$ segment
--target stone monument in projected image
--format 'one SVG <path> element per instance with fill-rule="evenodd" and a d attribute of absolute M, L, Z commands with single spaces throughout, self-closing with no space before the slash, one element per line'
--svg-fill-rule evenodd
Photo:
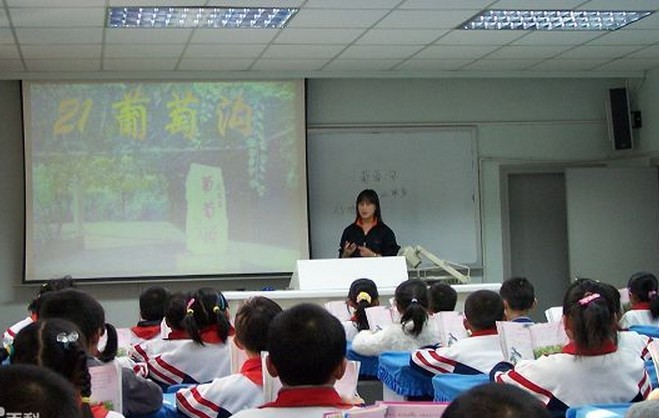
<path fill-rule="evenodd" d="M 186 191 L 187 213 L 186 218 L 186 243 L 187 253 L 178 256 L 177 261 L 179 269 L 203 273 L 224 272 L 230 262 L 227 255 L 228 245 L 228 220 L 226 204 L 226 194 L 222 171 L 219 167 L 210 166 L 192 163 L 186 178 Z"/>

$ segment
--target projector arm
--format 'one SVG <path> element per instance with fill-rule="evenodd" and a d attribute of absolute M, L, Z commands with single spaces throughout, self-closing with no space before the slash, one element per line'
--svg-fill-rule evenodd
<path fill-rule="evenodd" d="M 470 282 L 470 277 L 460 272 L 451 265 L 458 265 L 439 258 L 418 244 L 417 246 L 411 247 L 406 247 L 399 253 L 405 257 L 407 262 L 412 268 L 417 269 L 422 262 L 421 256 L 425 258 L 436 266 L 442 269 L 456 279 L 461 283 L 466 283 Z M 469 267 L 463 266 L 467 268 Z"/>

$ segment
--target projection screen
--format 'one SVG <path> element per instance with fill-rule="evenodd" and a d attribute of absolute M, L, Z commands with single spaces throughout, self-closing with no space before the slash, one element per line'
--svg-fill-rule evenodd
<path fill-rule="evenodd" d="M 221 276 L 253 276 L 287 274 L 294 270 L 296 260 L 309 257 L 304 106 L 304 81 L 269 81 L 181 82 L 23 82 L 26 192 L 25 281 L 43 280 L 68 274 L 77 279 L 126 279 Z"/>

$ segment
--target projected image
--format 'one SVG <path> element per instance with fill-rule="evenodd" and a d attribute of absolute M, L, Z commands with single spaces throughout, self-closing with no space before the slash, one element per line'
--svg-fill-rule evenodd
<path fill-rule="evenodd" d="M 104 278 L 292 272 L 297 259 L 308 258 L 304 132 L 302 82 L 287 81 L 264 82 L 116 83 L 24 83 L 26 150 L 26 279 L 41 279 L 67 274 L 84 278 Z"/>

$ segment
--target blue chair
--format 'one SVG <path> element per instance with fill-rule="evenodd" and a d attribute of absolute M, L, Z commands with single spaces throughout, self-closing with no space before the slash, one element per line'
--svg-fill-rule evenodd
<path fill-rule="evenodd" d="M 452 401 L 462 393 L 476 386 L 490 382 L 488 375 L 482 374 L 470 375 L 450 374 L 436 375 L 432 379 L 432 383 L 434 390 L 434 401 L 441 402 Z"/>
<path fill-rule="evenodd" d="M 656 369 L 652 360 L 647 360 L 645 363 L 645 367 L 650 379 L 650 382 L 653 389 L 655 389 L 659 387 L 659 383 Z"/>
<path fill-rule="evenodd" d="M 629 327 L 629 331 L 634 331 L 640 334 L 648 336 L 654 338 L 659 338 L 659 327 L 652 326 L 646 325 L 634 325 Z"/>
<path fill-rule="evenodd" d="M 379 357 L 377 377 L 386 386 L 400 396 L 416 398 L 432 399 L 434 392 L 432 381 L 432 377 L 410 366 L 411 352 L 384 352 Z"/>
<path fill-rule="evenodd" d="M 568 408 L 565 414 L 565 418 L 585 418 L 592 417 L 623 418 L 626 412 L 632 404 L 630 403 L 615 403 L 613 404 L 594 404 Z"/>
<path fill-rule="evenodd" d="M 164 393 L 166 394 L 171 393 L 175 394 L 178 390 L 185 388 L 190 388 L 188 387 L 196 386 L 196 384 L 192 384 L 180 383 L 182 384 L 177 384 L 171 385 L 165 388 Z M 175 406 L 175 401 L 174 404 Z"/>
<path fill-rule="evenodd" d="M 353 351 L 351 342 L 347 342 L 346 358 L 349 360 L 359 361 L 361 363 L 359 373 L 359 377 L 370 378 L 376 378 L 378 369 L 378 356 L 364 356 Z"/>

